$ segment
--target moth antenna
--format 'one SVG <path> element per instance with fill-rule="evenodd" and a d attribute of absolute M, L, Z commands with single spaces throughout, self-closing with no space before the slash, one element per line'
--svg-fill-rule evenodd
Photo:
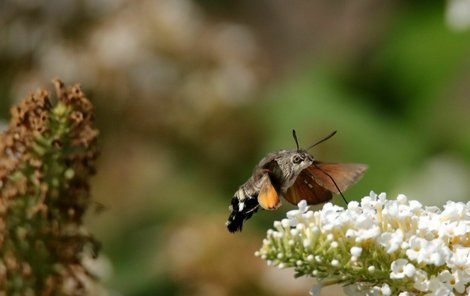
<path fill-rule="evenodd" d="M 333 136 L 338 132 L 336 130 L 334 131 L 324 138 L 315 143 L 305 150 L 309 150 L 319 144 L 327 140 Z"/>
<path fill-rule="evenodd" d="M 298 140 L 297 138 L 295 129 L 292 130 L 293 134 L 293 137 L 295 141 L 297 150 L 298 151 L 300 150 Z"/>
<path fill-rule="evenodd" d="M 330 175 L 325 171 L 318 166 L 314 163 L 313 164 L 314 166 L 322 172 L 329 177 L 334 184 L 336 188 L 346 204 L 347 206 L 348 204 L 348 202 L 341 191 L 337 184 L 331 175 Z M 330 137 L 335 134 L 333 133 Z"/>

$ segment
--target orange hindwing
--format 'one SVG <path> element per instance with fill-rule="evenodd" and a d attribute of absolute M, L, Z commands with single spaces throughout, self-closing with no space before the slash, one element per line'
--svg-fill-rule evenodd
<path fill-rule="evenodd" d="M 262 177 L 264 180 L 260 192 L 258 196 L 258 202 L 261 207 L 267 210 L 273 210 L 278 208 L 281 204 L 281 202 L 278 194 L 271 182 L 268 174 L 266 174 Z"/>

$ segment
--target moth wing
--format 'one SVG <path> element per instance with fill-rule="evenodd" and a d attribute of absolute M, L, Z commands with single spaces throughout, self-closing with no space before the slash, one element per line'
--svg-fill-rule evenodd
<path fill-rule="evenodd" d="M 330 163 L 314 162 L 312 165 L 304 170 L 314 179 L 316 183 L 322 187 L 327 189 L 335 194 L 339 194 L 338 188 L 343 192 L 352 185 L 359 181 L 368 167 L 367 165 L 363 164 L 354 164 Z"/>
<path fill-rule="evenodd" d="M 328 190 L 321 186 L 317 184 L 314 178 L 304 169 L 299 175 L 296 180 L 294 184 L 288 189 L 284 197 L 289 203 L 296 205 L 302 200 L 306 200 L 308 204 L 314 205 L 326 202 L 332 198 L 332 193 Z"/>
<path fill-rule="evenodd" d="M 258 202 L 261 207 L 267 210 L 273 210 L 278 208 L 281 204 L 281 202 L 278 194 L 271 182 L 268 174 L 266 174 L 262 176 L 263 180 L 263 184 L 258 195 Z"/>

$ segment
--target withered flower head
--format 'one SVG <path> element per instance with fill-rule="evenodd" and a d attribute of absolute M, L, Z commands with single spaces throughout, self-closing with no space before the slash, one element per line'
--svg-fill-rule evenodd
<path fill-rule="evenodd" d="M 96 143 L 98 132 L 93 126 L 92 105 L 78 85 L 66 88 L 60 80 L 54 80 L 57 98 L 52 102 L 47 91 L 39 90 L 11 109 L 12 118 L 8 130 L 0 135 L 0 295 L 88 295 L 88 284 L 94 283 L 94 278 L 82 264 L 82 260 L 91 254 L 96 254 L 97 243 L 82 225 L 82 218 L 90 204 L 89 178 L 95 171 L 94 163 L 97 156 Z"/>

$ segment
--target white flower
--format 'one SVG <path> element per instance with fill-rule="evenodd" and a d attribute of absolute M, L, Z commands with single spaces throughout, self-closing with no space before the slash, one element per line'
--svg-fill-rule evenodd
<path fill-rule="evenodd" d="M 281 226 L 284 228 L 291 226 L 295 226 L 290 224 L 292 223 L 291 222 L 290 219 L 282 219 L 281 222 Z"/>
<path fill-rule="evenodd" d="M 411 211 L 416 212 L 421 212 L 422 210 L 423 205 L 418 201 L 416 200 L 410 200 L 409 203 L 409 207 Z"/>
<path fill-rule="evenodd" d="M 385 194 L 376 194 L 372 192 L 359 202 L 351 202 L 346 209 L 329 203 L 319 211 L 309 211 L 306 202 L 299 203 L 299 209 L 288 212 L 288 218 L 274 224 L 274 230 L 267 231 L 267 238 L 263 240 L 263 247 L 255 254 L 274 266 L 295 268 L 298 274 L 330 279 L 339 283 L 353 283 L 354 291 L 359 295 L 396 295 L 409 296 L 414 295 L 445 296 L 470 292 L 470 203 L 448 202 L 442 211 L 436 207 L 423 206 L 420 202 L 411 200 L 400 194 L 396 200 L 387 200 Z M 361 277 L 357 274 L 368 275 L 370 282 Z M 392 263 L 384 268 L 383 261 Z M 383 272 L 390 276 L 383 280 Z"/>
<path fill-rule="evenodd" d="M 408 198 L 403 194 L 399 194 L 396 199 L 396 201 L 400 204 L 404 205 L 408 204 Z"/>
<path fill-rule="evenodd" d="M 392 292 L 388 284 L 384 284 L 380 289 L 380 293 L 379 295 L 387 296 L 391 295 L 391 291 Z"/>
<path fill-rule="evenodd" d="M 411 277 L 414 275 L 415 271 L 416 270 L 414 265 L 410 263 L 408 263 L 408 260 L 404 259 L 399 259 L 392 262 L 391 267 L 392 272 L 390 274 L 390 278 L 393 279 L 401 279 L 405 277 Z"/>
<path fill-rule="evenodd" d="M 458 293 L 463 293 L 465 290 L 465 286 L 469 281 L 469 277 L 463 272 L 459 270 L 456 271 L 452 273 L 447 270 L 445 270 L 438 274 L 438 279 L 447 286 L 450 287 L 454 288 Z"/>
<path fill-rule="evenodd" d="M 429 282 L 429 291 L 433 292 L 427 295 L 445 296 L 454 295 L 454 293 L 452 293 L 452 288 L 451 286 L 447 284 L 442 282 L 439 278 L 435 277 L 432 277 Z"/>
<path fill-rule="evenodd" d="M 427 245 L 427 241 L 424 239 L 417 236 L 412 236 L 409 240 L 409 248 L 406 252 L 407 257 L 411 260 L 417 261 L 418 263 L 422 262 L 425 256 L 425 248 Z"/>
<path fill-rule="evenodd" d="M 429 283 L 428 279 L 427 274 L 424 270 L 418 269 L 416 269 L 414 277 L 414 282 L 413 287 L 418 290 L 423 292 L 428 290 L 429 288 Z"/>
<path fill-rule="evenodd" d="M 392 292 L 389 285 L 388 284 L 384 284 L 381 286 L 375 286 L 369 289 L 366 293 L 367 296 L 387 296 L 391 295 Z"/>
<path fill-rule="evenodd" d="M 448 223 L 444 223 L 440 228 L 438 232 L 440 238 L 453 238 L 458 236 L 462 236 L 469 232 L 469 228 L 468 224 L 463 221 L 455 221 Z"/>
<path fill-rule="evenodd" d="M 371 239 L 376 238 L 381 232 L 379 226 L 375 225 L 371 225 L 369 229 L 361 229 L 357 230 L 356 235 L 356 242 L 360 242 Z"/>
<path fill-rule="evenodd" d="M 309 208 L 307 203 L 306 200 L 302 200 L 297 204 L 298 208 L 297 210 L 292 210 L 287 212 L 286 216 L 289 218 L 292 218 L 300 216 L 308 211 Z"/>
<path fill-rule="evenodd" d="M 340 227 L 342 220 L 340 217 L 341 213 L 344 209 L 338 206 L 334 205 L 330 203 L 326 203 L 320 213 L 320 216 L 321 226 L 324 231 L 330 231 L 335 228 Z"/>
<path fill-rule="evenodd" d="M 441 221 L 456 221 L 464 219 L 467 220 L 469 219 L 470 215 L 468 207 L 463 203 L 461 202 L 457 202 L 449 201 L 444 205 L 444 209 L 442 212 L 440 216 L 441 217 Z"/>
<path fill-rule="evenodd" d="M 303 240 L 303 246 L 306 248 L 310 246 L 311 246 L 311 239 L 309 238 L 307 238 Z"/>
<path fill-rule="evenodd" d="M 403 243 L 404 235 L 403 231 L 400 229 L 398 229 L 394 232 L 385 232 L 379 235 L 378 239 L 377 237 L 377 242 L 384 247 L 388 254 L 395 252 L 401 245 Z"/>
<path fill-rule="evenodd" d="M 385 192 L 381 192 L 383 193 L 380 193 L 376 201 L 375 207 L 377 208 L 381 207 L 385 204 L 387 200 L 387 196 Z"/>
<path fill-rule="evenodd" d="M 290 226 L 294 226 L 293 227 L 297 226 L 297 224 L 301 222 L 303 215 L 307 212 L 309 208 L 307 204 L 306 200 L 302 200 L 297 204 L 298 208 L 297 210 L 292 210 L 288 211 L 286 215 Z"/>
<path fill-rule="evenodd" d="M 439 239 L 435 239 L 427 243 L 424 251 L 424 255 L 423 262 L 434 265 L 439 266 L 443 265 L 448 259 L 451 255 L 451 252 L 449 248 L 445 244 L 443 240 Z"/>
<path fill-rule="evenodd" d="M 350 202 L 349 202 L 347 206 L 348 208 L 348 210 L 353 211 L 360 211 L 359 203 L 356 201 L 352 201 Z"/>
<path fill-rule="evenodd" d="M 372 190 L 369 195 L 370 196 L 365 196 L 365 197 L 361 199 L 361 207 L 364 208 L 373 208 L 376 200 L 377 196 Z"/>
<path fill-rule="evenodd" d="M 468 247 L 456 246 L 453 250 L 453 251 L 450 257 L 447 261 L 447 265 L 452 268 L 463 270 L 467 269 L 470 273 L 470 248 Z"/>
<path fill-rule="evenodd" d="M 361 201 L 361 207 L 364 209 L 374 209 L 374 210 L 383 206 L 383 205 L 386 201 L 386 194 L 384 193 L 380 193 L 378 197 L 375 192 L 371 191 L 369 195 L 369 196 L 364 197 Z"/>
<path fill-rule="evenodd" d="M 418 229 L 423 231 L 425 234 L 429 233 L 433 234 L 438 232 L 442 224 L 438 213 L 427 211 L 427 214 L 418 217 Z"/>
<path fill-rule="evenodd" d="M 350 251 L 352 256 L 356 257 L 360 257 L 360 256 L 362 252 L 362 248 L 360 247 L 355 246 L 351 248 Z"/>
<path fill-rule="evenodd" d="M 410 260 L 414 260 L 419 263 L 423 262 L 428 264 L 432 264 L 438 266 L 442 266 L 451 255 L 450 249 L 445 245 L 444 241 L 440 239 L 436 239 L 429 241 L 416 236 L 412 236 L 409 241 L 409 248 L 406 252 L 406 254 Z"/>

